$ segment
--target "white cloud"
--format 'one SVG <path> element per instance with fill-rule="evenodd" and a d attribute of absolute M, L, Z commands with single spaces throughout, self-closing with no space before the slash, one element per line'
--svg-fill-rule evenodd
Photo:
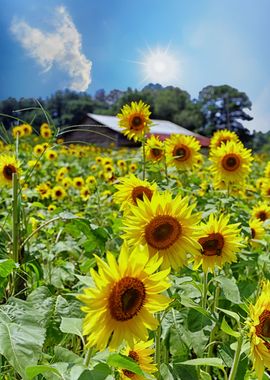
<path fill-rule="evenodd" d="M 16 38 L 31 57 L 43 68 L 45 72 L 50 70 L 54 65 L 67 73 L 70 79 L 69 88 L 78 91 L 85 91 L 91 83 L 91 72 L 92 62 L 86 58 L 81 51 L 82 45 L 81 40 L 81 36 L 65 8 L 63 6 L 56 8 L 52 22 L 55 26 L 54 32 L 46 32 L 32 26 L 22 20 L 13 20 L 11 27 L 11 31 Z"/>
<path fill-rule="evenodd" d="M 270 91 L 270 83 L 268 83 L 262 90 L 258 97 L 254 100 L 252 107 L 252 111 L 247 112 L 254 118 L 254 120 L 243 123 L 250 131 L 256 130 L 257 131 L 268 132 L 270 129 L 270 111 L 269 107 Z"/>

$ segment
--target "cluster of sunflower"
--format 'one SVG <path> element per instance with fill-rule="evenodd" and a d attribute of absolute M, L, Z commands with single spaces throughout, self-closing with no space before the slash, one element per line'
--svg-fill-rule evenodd
<path fill-rule="evenodd" d="M 102 257 L 97 250 L 92 252 L 95 259 L 90 270 L 92 284 L 77 297 L 84 305 L 81 310 L 85 313 L 82 332 L 87 338 L 86 348 L 101 351 L 108 349 L 119 352 L 136 362 L 145 375 L 139 375 L 123 367 L 118 374 L 123 379 L 141 379 L 148 376 L 153 377 L 160 369 L 160 328 L 170 311 L 179 312 L 181 294 L 174 285 L 182 275 L 197 278 L 201 295 L 196 297 L 193 306 L 198 309 L 200 301 L 206 315 L 216 316 L 218 312 L 218 302 L 211 293 L 212 285 L 218 283 L 219 276 L 236 276 L 238 263 L 254 259 L 254 266 L 260 270 L 260 276 L 251 278 L 262 288 L 256 302 L 250 305 L 249 315 L 241 333 L 249 337 L 251 347 L 250 354 L 258 379 L 262 379 L 265 367 L 270 369 L 270 284 L 266 279 L 265 262 L 259 268 L 259 257 L 269 242 L 268 236 L 270 217 L 269 189 L 270 175 L 270 160 L 266 165 L 252 155 L 250 150 L 245 148 L 234 132 L 225 130 L 216 132 L 210 142 L 209 160 L 194 136 L 172 135 L 164 141 L 151 134 L 150 107 L 141 101 L 125 105 L 118 115 L 120 126 L 127 137 L 142 142 L 142 150 L 103 150 L 96 147 L 75 145 L 64 146 L 63 140 L 54 135 L 54 130 L 45 122 L 40 128 L 40 136 L 31 136 L 31 143 L 25 139 L 20 140 L 19 158 L 12 154 L 12 146 L 0 145 L 0 182 L 4 196 L 9 194 L 15 172 L 19 176 L 23 201 L 27 204 L 43 205 L 55 216 L 64 209 L 101 224 L 108 222 L 115 240 L 112 251 Z M 24 124 L 13 128 L 12 133 L 16 139 L 32 134 L 32 127 Z M 108 218 L 101 212 L 105 208 L 114 210 Z M 208 336 L 211 349 L 216 342 Z M 45 218 L 46 214 L 42 209 L 41 216 Z M 257 170 L 252 171 L 252 163 Z M 94 201 L 98 207 L 93 208 Z"/>

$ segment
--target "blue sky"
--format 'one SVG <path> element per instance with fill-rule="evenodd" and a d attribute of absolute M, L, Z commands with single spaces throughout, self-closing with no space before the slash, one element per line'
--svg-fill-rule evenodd
<path fill-rule="evenodd" d="M 197 97 L 200 90 L 207 85 L 227 84 L 247 93 L 253 104 L 251 114 L 255 120 L 246 124 L 247 128 L 265 131 L 270 130 L 270 52 L 269 45 L 270 25 L 269 21 L 270 7 L 270 0 L 229 0 L 223 1 L 209 0 L 58 0 L 0 0 L 0 49 L 1 53 L 0 66 L 0 100 L 9 97 L 46 97 L 60 89 L 69 88 L 94 94 L 96 90 L 103 88 L 108 92 L 113 89 L 141 88 L 150 81 L 155 82 L 162 80 L 164 85 L 175 85 L 189 92 L 193 98 Z M 168 58 L 163 76 L 159 75 L 159 69 L 163 70 L 163 66 L 154 67 L 153 59 L 149 64 L 149 56 L 158 61 L 157 52 Z M 148 69 L 147 75 L 143 69 Z"/>

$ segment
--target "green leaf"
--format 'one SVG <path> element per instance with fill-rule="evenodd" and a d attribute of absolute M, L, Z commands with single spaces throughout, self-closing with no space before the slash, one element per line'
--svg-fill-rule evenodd
<path fill-rule="evenodd" d="M 174 378 L 169 369 L 167 365 L 163 363 L 160 366 L 160 373 L 162 377 L 163 380 L 174 380 Z"/>
<path fill-rule="evenodd" d="M 221 324 L 221 330 L 225 332 L 227 334 L 236 337 L 234 338 L 238 338 L 240 337 L 240 333 L 232 329 L 228 324 L 225 318 L 226 317 L 224 317 Z"/>
<path fill-rule="evenodd" d="M 26 371 L 27 378 L 28 380 L 32 380 L 35 377 L 40 374 L 44 374 L 45 372 L 49 372 L 53 373 L 59 377 L 61 379 L 62 377 L 59 371 L 55 368 L 49 365 L 38 365 L 34 366 L 31 366 L 27 367 L 25 373 Z"/>
<path fill-rule="evenodd" d="M 60 330 L 64 333 L 74 334 L 79 336 L 82 340 L 83 337 L 82 326 L 83 319 L 79 318 L 68 318 L 62 317 L 61 323 L 60 326 Z"/>
<path fill-rule="evenodd" d="M 214 279 L 221 284 L 221 287 L 224 293 L 225 298 L 233 303 L 237 304 L 241 303 L 240 295 L 239 290 L 237 286 L 236 281 L 234 278 L 230 279 L 226 277 L 222 276 L 219 276 Z"/>
<path fill-rule="evenodd" d="M 42 347 L 45 339 L 45 334 L 46 330 L 35 323 L 35 321 L 31 324 L 30 322 L 21 324 L 13 322 L 5 317 L 1 317 L 0 322 L 0 352 L 21 376 L 25 380 L 25 368 L 30 365 L 36 365 L 41 354 Z"/>
<path fill-rule="evenodd" d="M 0 260 L 0 277 L 6 278 L 13 270 L 16 266 L 15 262 L 11 259 L 2 259 L 4 260 Z"/>
<path fill-rule="evenodd" d="M 143 376 L 143 373 L 140 367 L 135 361 L 128 357 L 120 354 L 114 353 L 110 355 L 109 355 L 107 359 L 107 363 L 108 365 L 116 368 L 125 369 L 130 371 L 133 372 L 138 375 Z"/>
<path fill-rule="evenodd" d="M 187 320 L 188 328 L 191 332 L 201 331 L 205 326 L 210 325 L 212 324 L 211 319 L 199 310 L 198 310 L 194 308 L 192 310 L 191 308 L 188 312 Z M 204 310 L 203 307 L 202 310 Z"/>
<path fill-rule="evenodd" d="M 212 379 L 209 373 L 206 372 L 202 370 L 200 370 L 200 379 L 203 380 L 210 380 Z"/>
<path fill-rule="evenodd" d="M 203 366 L 211 366 L 221 368 L 225 367 L 223 362 L 222 359 L 213 357 L 214 358 L 201 358 L 193 359 L 178 363 L 179 364 L 183 365 L 187 365 L 196 366 L 196 365 Z"/>
<path fill-rule="evenodd" d="M 61 346 L 58 346 L 54 347 L 54 359 L 53 357 L 54 362 L 62 362 L 77 363 L 81 363 L 83 362 L 83 358 L 71 351 Z"/>
<path fill-rule="evenodd" d="M 221 311 L 225 314 L 231 317 L 237 321 L 239 324 L 240 322 L 240 316 L 236 313 L 232 311 L 226 309 L 220 308 L 216 308 Z"/>

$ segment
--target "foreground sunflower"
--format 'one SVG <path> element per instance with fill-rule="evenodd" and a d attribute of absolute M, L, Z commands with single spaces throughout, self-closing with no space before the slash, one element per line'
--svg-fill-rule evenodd
<path fill-rule="evenodd" d="M 146 157 L 148 161 L 149 160 L 154 162 L 158 162 L 160 161 L 164 158 L 164 154 L 165 150 L 164 147 L 164 143 L 161 141 L 160 140 L 158 136 L 152 135 L 151 136 L 151 137 L 147 139 L 145 146 Z"/>
<path fill-rule="evenodd" d="M 219 130 L 214 133 L 210 141 L 210 149 L 212 149 L 220 147 L 223 144 L 221 143 L 225 143 L 225 144 L 230 141 L 238 142 L 240 141 L 236 133 L 232 131 L 226 130 L 228 129 L 222 129 L 224 130 Z"/>
<path fill-rule="evenodd" d="M 14 173 L 20 174 L 20 166 L 17 160 L 16 160 L 15 156 L 2 154 L 1 156 L 0 154 L 0 185 L 4 186 L 8 186 L 11 187 L 12 185 L 12 178 Z"/>
<path fill-rule="evenodd" d="M 166 139 L 165 144 L 165 148 L 167 164 L 171 166 L 175 166 L 179 169 L 183 170 L 192 169 L 197 163 L 199 159 L 200 161 L 201 155 L 199 152 L 200 148 L 200 144 L 197 139 L 192 136 L 178 134 L 176 135 L 171 135 L 170 138 Z"/>
<path fill-rule="evenodd" d="M 253 207 L 252 212 L 252 217 L 254 217 L 258 219 L 263 222 L 270 218 L 270 205 L 266 202 L 260 202 L 255 206 Z"/>
<path fill-rule="evenodd" d="M 104 350 L 107 346 L 113 350 L 118 348 L 123 341 L 126 341 L 129 346 L 132 350 L 135 342 L 139 340 L 146 341 L 148 338 L 148 330 L 155 330 L 158 326 L 158 322 L 153 314 L 165 309 L 171 300 L 160 293 L 166 290 L 170 285 L 167 280 L 168 270 L 155 273 L 162 261 L 157 255 L 149 259 L 149 255 L 146 248 L 139 245 L 130 253 L 128 246 L 124 243 L 121 249 L 118 261 L 118 263 L 112 253 L 107 253 L 107 263 L 96 256 L 98 271 L 91 269 L 91 274 L 96 286 L 84 289 L 84 294 L 78 296 L 79 299 L 87 305 L 81 308 L 86 314 L 83 324 L 83 333 L 88 336 L 87 341 L 87 347 L 95 346 L 100 350 Z"/>
<path fill-rule="evenodd" d="M 153 340 L 148 340 L 150 341 L 142 342 L 142 341 L 135 343 L 132 349 L 127 346 L 121 353 L 126 356 L 132 359 L 138 364 L 142 371 L 146 373 L 150 378 L 154 378 L 152 374 L 156 372 L 157 368 L 153 361 L 153 355 L 155 351 L 151 346 L 153 345 Z M 121 369 L 120 372 L 120 380 L 128 380 L 130 379 L 135 380 L 144 380 L 146 377 L 135 374 L 135 373 L 125 369 Z"/>
<path fill-rule="evenodd" d="M 251 170 L 251 165 L 253 158 L 251 155 L 251 151 L 243 147 L 242 143 L 238 143 L 233 141 L 230 141 L 225 144 L 222 144 L 221 147 L 214 149 L 210 152 L 210 159 L 212 162 L 212 169 L 217 181 L 223 181 L 227 184 L 232 183 L 243 183 L 245 179 L 248 175 Z"/>
<path fill-rule="evenodd" d="M 151 199 L 153 195 L 157 190 L 157 186 L 156 183 L 151 184 L 146 180 L 142 180 L 138 178 L 133 174 L 131 174 L 128 176 L 119 178 L 120 183 L 115 185 L 117 191 L 113 196 L 116 203 L 121 204 L 120 210 L 129 210 L 130 206 L 133 205 L 137 206 L 138 199 L 143 200 L 143 194 L 149 199 Z"/>
<path fill-rule="evenodd" d="M 202 223 L 199 228 L 198 234 L 199 236 L 198 241 L 201 246 L 201 250 L 194 255 L 194 270 L 198 269 L 201 265 L 204 272 L 208 271 L 213 272 L 215 267 L 221 268 L 226 263 L 236 262 L 236 254 L 242 246 L 239 227 L 238 229 L 239 224 L 229 224 L 229 216 L 222 215 L 218 218 L 211 214 L 208 223 Z"/>
<path fill-rule="evenodd" d="M 145 104 L 141 99 L 139 102 L 131 102 L 131 105 L 125 104 L 121 110 L 121 113 L 117 114 L 117 116 L 119 119 L 119 125 L 123 130 L 123 134 L 127 136 L 128 139 L 134 139 L 134 141 L 141 140 L 145 135 L 145 134 L 149 132 L 152 122 L 149 117 L 151 113 L 149 110 L 150 106 Z"/>
<path fill-rule="evenodd" d="M 263 284 L 262 291 L 255 304 L 256 305 L 250 305 L 250 319 L 248 323 L 250 330 L 249 334 L 251 339 L 251 356 L 253 363 L 253 367 L 256 372 L 258 380 L 262 380 L 264 372 L 265 367 L 270 368 L 270 345 L 269 341 L 270 335 L 270 282 L 268 281 Z"/>
<path fill-rule="evenodd" d="M 137 200 L 137 206 L 131 206 L 130 213 L 123 222 L 124 237 L 128 242 L 132 246 L 139 244 L 147 245 L 151 256 L 158 252 L 159 256 L 163 258 L 163 262 L 162 266 L 165 268 L 170 267 L 174 269 L 178 269 L 184 265 L 188 253 L 194 254 L 201 248 L 194 235 L 195 233 L 196 225 L 199 221 L 199 216 L 191 213 L 196 205 L 189 205 L 188 197 L 182 198 L 179 193 L 173 200 L 171 193 L 167 191 L 162 194 L 154 193 L 150 201 L 145 195 L 143 201 Z"/>

